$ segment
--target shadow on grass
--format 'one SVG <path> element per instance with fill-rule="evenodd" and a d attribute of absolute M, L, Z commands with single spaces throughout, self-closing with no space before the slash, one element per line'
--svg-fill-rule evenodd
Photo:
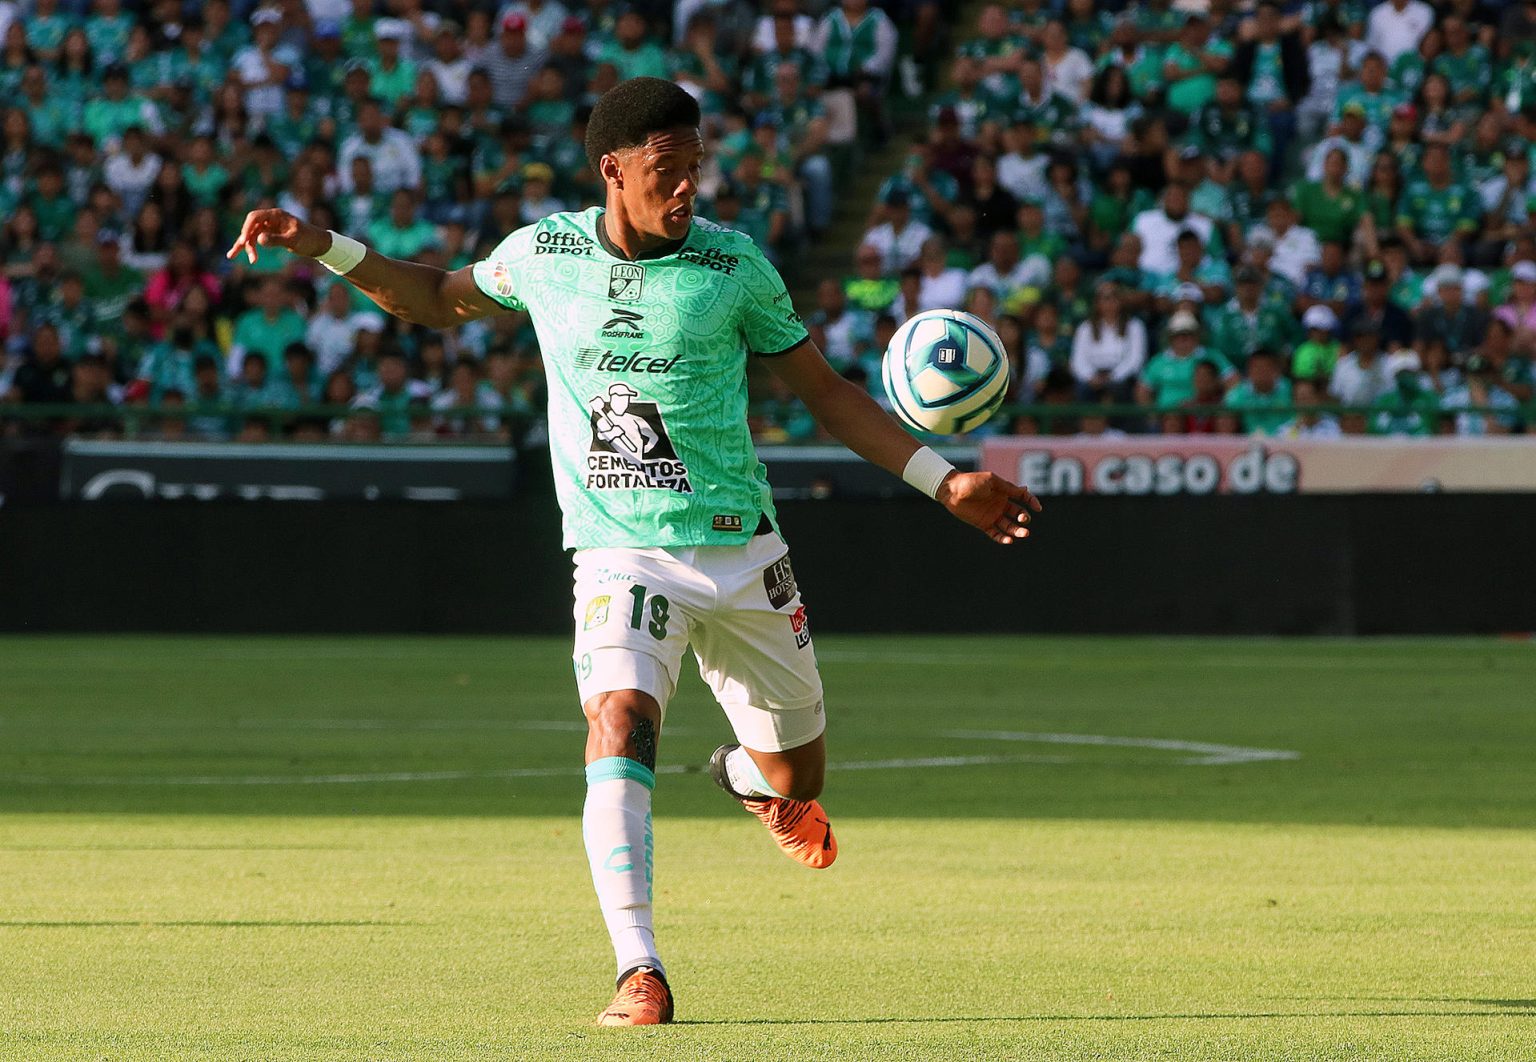
<path fill-rule="evenodd" d="M 1119 1015 L 1047 1014 L 1018 1016 L 988 1015 L 976 1016 L 888 1017 L 828 1019 L 758 1019 L 682 1020 L 674 1023 L 683 1026 L 720 1026 L 753 1025 L 795 1026 L 978 1023 L 1125 1022 L 1231 1020 L 1275 1020 L 1337 1018 L 1418 1018 L 1522 1017 L 1528 1016 L 1512 1010 L 1400 1010 L 1396 1011 L 1324 1011 L 1134 1014 Z M 1466 1000 L 1470 1003 L 1530 1002 L 1526 1001 L 1488 1001 Z"/>
<path fill-rule="evenodd" d="M 1511 1010 L 1526 1010 L 1536 1013 L 1536 999 L 1502 999 L 1446 997 L 1335 997 L 1335 999 L 1344 998 L 1359 1002 L 1410 1003 L 1455 1003 L 1476 1006 L 1507 1008 Z"/>

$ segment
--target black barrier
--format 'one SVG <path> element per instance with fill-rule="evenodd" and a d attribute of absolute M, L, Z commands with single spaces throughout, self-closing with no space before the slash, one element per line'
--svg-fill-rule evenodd
<path fill-rule="evenodd" d="M 1359 496 L 1160 498 L 1077 497 L 1053 499 L 1026 545 L 998 548 L 925 500 L 786 502 L 780 512 L 812 621 L 819 631 L 889 631 L 1262 634 L 1491 633 L 1536 630 L 1536 557 L 1528 533 L 1536 523 L 1536 495 Z M 400 632 L 567 633 L 570 625 L 569 569 L 552 498 L 530 497 L 517 504 L 191 502 L 0 507 L 0 629 L 11 631 Z"/>

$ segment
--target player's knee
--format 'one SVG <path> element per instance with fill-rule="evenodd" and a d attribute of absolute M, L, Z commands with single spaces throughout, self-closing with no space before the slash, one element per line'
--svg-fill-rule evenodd
<path fill-rule="evenodd" d="M 588 725 L 588 759 L 616 756 L 629 758 L 653 768 L 655 764 L 656 744 L 660 722 L 660 711 L 655 699 L 634 689 L 595 695 L 582 706 Z"/>

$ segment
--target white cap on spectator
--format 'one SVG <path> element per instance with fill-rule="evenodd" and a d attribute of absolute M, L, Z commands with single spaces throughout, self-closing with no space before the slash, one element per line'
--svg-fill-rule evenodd
<path fill-rule="evenodd" d="M 383 333 L 386 323 L 382 315 L 366 311 L 360 311 L 353 316 L 353 322 L 358 329 L 375 333 Z"/>
<path fill-rule="evenodd" d="M 1318 304 L 1309 308 L 1303 315 L 1303 325 L 1308 329 L 1319 329 L 1331 331 L 1335 329 L 1338 323 L 1336 315 L 1329 306 Z"/>
<path fill-rule="evenodd" d="M 254 12 L 250 17 L 250 21 L 253 26 L 259 26 L 267 24 L 280 23 L 283 17 L 280 11 L 269 8 L 262 8 Z"/>
<path fill-rule="evenodd" d="M 1446 263 L 1433 270 L 1429 279 L 1431 287 L 1435 288 L 1451 286 L 1459 287 L 1463 285 L 1465 281 L 1463 270 L 1457 265 Z"/>
<path fill-rule="evenodd" d="M 376 21 L 374 29 L 374 36 L 379 40 L 405 41 L 409 39 L 411 33 L 409 24 L 405 20 L 394 18 L 383 18 Z"/>
<path fill-rule="evenodd" d="M 1170 335 L 1185 333 L 1198 333 L 1200 325 L 1195 315 L 1187 311 L 1180 311 L 1173 315 L 1169 322 L 1168 329 Z"/>
<path fill-rule="evenodd" d="M 1511 273 L 1513 280 L 1525 282 L 1536 282 L 1536 262 L 1529 260 L 1518 261 L 1512 268 Z"/>
<path fill-rule="evenodd" d="M 1475 298 L 1483 292 L 1487 291 L 1491 285 L 1491 281 L 1487 274 L 1480 270 L 1474 269 L 1466 271 L 1463 287 L 1465 294 L 1468 298 Z"/>

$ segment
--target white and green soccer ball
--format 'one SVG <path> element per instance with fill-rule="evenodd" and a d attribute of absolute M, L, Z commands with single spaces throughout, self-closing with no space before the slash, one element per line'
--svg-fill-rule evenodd
<path fill-rule="evenodd" d="M 938 309 L 918 313 L 897 329 L 883 356 L 883 384 L 897 418 L 911 428 L 938 435 L 965 433 L 985 423 L 1001 405 L 1008 385 L 1009 367 L 1003 344 L 995 331 L 981 319 L 965 311 Z"/>

